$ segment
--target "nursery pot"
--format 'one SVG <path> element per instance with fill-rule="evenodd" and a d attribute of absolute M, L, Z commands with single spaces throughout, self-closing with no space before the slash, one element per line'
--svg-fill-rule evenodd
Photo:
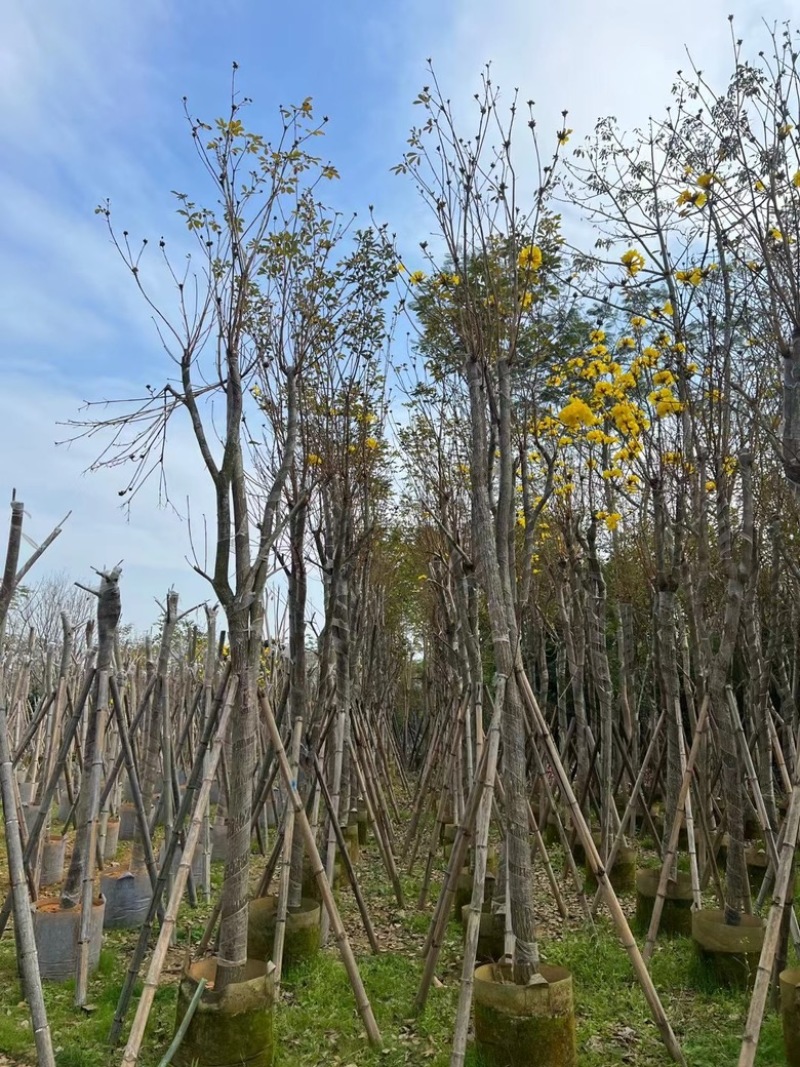
<path fill-rule="evenodd" d="M 636 881 L 636 849 L 623 844 L 619 847 L 613 864 L 607 872 L 610 883 L 615 892 L 620 893 L 632 891 L 635 887 Z M 597 887 L 597 880 L 587 861 L 584 857 L 586 887 L 594 891 Z M 595 845 L 600 849 L 601 837 L 599 833 L 592 834 Z"/>
<path fill-rule="evenodd" d="M 666 934 L 684 935 L 689 936 L 692 930 L 692 909 L 693 899 L 691 877 L 688 873 L 678 871 L 675 880 L 667 883 L 659 930 Z M 643 932 L 649 928 L 661 874 L 660 868 L 640 869 L 636 874 L 636 890 L 637 894 L 636 919 L 639 927 Z"/>
<path fill-rule="evenodd" d="M 513 983 L 511 965 L 486 964 L 477 968 L 474 975 L 474 1013 L 476 1045 L 487 1067 L 577 1067 L 577 1050 L 571 974 L 565 968 L 543 965 L 540 969 L 541 976 L 547 981 L 537 985 L 520 986 Z"/>
<path fill-rule="evenodd" d="M 18 787 L 20 800 L 23 805 L 29 805 L 33 803 L 36 790 L 37 783 L 32 781 L 18 781 Z"/>
<path fill-rule="evenodd" d="M 724 922 L 724 912 L 719 909 L 703 909 L 692 912 L 692 935 L 699 958 L 707 971 L 720 986 L 746 989 L 753 985 L 764 938 L 764 921 L 757 916 L 741 914 L 739 925 L 729 925 Z"/>
<path fill-rule="evenodd" d="M 750 885 L 752 892 L 757 893 L 760 889 L 769 865 L 769 859 L 766 851 L 762 848 L 751 846 L 745 850 L 745 857 Z"/>
<path fill-rule="evenodd" d="M 178 991 L 176 1028 L 181 1024 L 201 977 L 208 982 L 181 1044 L 171 1060 L 173 1067 L 272 1067 L 274 1060 L 273 1018 L 275 997 L 271 966 L 262 961 L 247 960 L 244 981 L 228 985 L 220 994 L 212 988 L 217 967 L 216 958 L 206 958 L 189 965 L 184 972 Z"/>
<path fill-rule="evenodd" d="M 115 871 L 108 870 L 102 874 L 100 883 L 102 892 L 106 900 L 104 925 L 106 929 L 136 929 L 142 926 L 147 916 L 152 896 L 152 887 L 147 869 L 143 868 L 135 873 L 129 870 L 119 868 Z"/>
<path fill-rule="evenodd" d="M 800 1067 L 800 969 L 788 969 L 781 972 L 780 977 L 780 1005 L 786 1061 L 787 1067 Z"/>
<path fill-rule="evenodd" d="M 68 909 L 62 909 L 57 899 L 38 900 L 33 913 L 34 933 L 40 972 L 42 979 L 63 982 L 75 977 L 78 957 L 78 943 L 80 932 L 81 910 L 79 906 Z M 89 974 L 93 973 L 98 966 L 102 941 L 103 920 L 105 908 L 105 899 L 102 894 L 93 901 L 89 954 Z"/>
<path fill-rule="evenodd" d="M 458 878 L 454 900 L 454 915 L 460 922 L 464 920 L 463 910 L 471 901 L 473 885 L 473 875 L 468 867 L 463 867 Z M 490 907 L 494 892 L 495 876 L 487 872 L 484 883 L 484 893 L 483 910 L 487 911 Z"/>
<path fill-rule="evenodd" d="M 489 963 L 501 960 L 505 952 L 505 916 L 504 912 L 494 913 L 490 911 L 490 902 L 484 902 L 484 910 L 481 914 L 479 924 L 479 932 L 476 956 L 476 961 L 480 963 Z M 470 905 L 466 903 L 461 910 L 461 920 L 465 933 L 467 924 Z"/>
<path fill-rule="evenodd" d="M 228 846 L 227 827 L 224 821 L 216 821 L 211 827 L 210 838 L 211 836 L 211 858 L 212 862 L 218 862 L 227 860 L 228 850 Z"/>
<path fill-rule="evenodd" d="M 322 898 L 320 890 L 313 872 L 309 858 L 304 855 L 302 873 L 302 899 L 312 899 L 321 903 Z M 330 883 L 332 889 L 337 883 L 340 870 L 339 864 L 334 864 L 334 871 Z"/>
<path fill-rule="evenodd" d="M 109 817 L 106 824 L 106 834 L 104 852 L 104 860 L 109 861 L 113 860 L 116 856 L 120 838 L 120 829 L 121 823 L 118 817 L 113 818 Z"/>
<path fill-rule="evenodd" d="M 346 826 L 342 827 L 342 833 L 346 844 L 348 855 L 353 863 L 358 862 L 360 855 L 358 826 L 355 822 Z"/>
<path fill-rule="evenodd" d="M 26 827 L 28 833 L 30 833 L 40 813 L 41 808 L 37 805 L 29 804 L 22 804 L 22 810 Z"/>
<path fill-rule="evenodd" d="M 202 884 L 204 876 L 204 857 L 201 845 L 198 843 L 194 851 L 190 869 L 195 886 Z M 182 850 L 179 846 L 173 855 L 171 867 L 173 879 L 177 874 L 182 857 Z M 163 866 L 164 858 L 167 846 L 163 843 L 158 853 L 157 862 L 159 869 Z"/>
<path fill-rule="evenodd" d="M 57 813 L 57 821 L 62 824 L 65 823 L 72 809 L 72 805 L 66 796 L 59 800 L 59 803 Z"/>
<path fill-rule="evenodd" d="M 282 967 L 284 971 L 293 965 L 314 957 L 320 950 L 320 934 L 321 904 L 315 899 L 303 897 L 299 908 L 287 910 Z M 248 906 L 248 932 L 247 953 L 248 959 L 265 961 L 272 958 L 277 912 L 277 897 L 271 895 L 251 900 Z"/>
<path fill-rule="evenodd" d="M 134 839 L 136 824 L 137 820 L 135 806 L 131 803 L 124 803 L 120 805 L 120 826 L 118 836 L 118 840 L 125 841 L 129 841 Z"/>
<path fill-rule="evenodd" d="M 445 856 L 449 858 L 453 843 L 455 839 L 458 827 L 453 823 L 444 823 L 441 829 L 441 842 L 443 846 Z"/>
<path fill-rule="evenodd" d="M 40 887 L 47 887 L 61 882 L 63 876 L 66 847 L 66 836 L 52 836 L 45 842 L 42 855 L 40 879 L 39 883 Z"/>
<path fill-rule="evenodd" d="M 357 825 L 359 845 L 364 846 L 368 843 L 369 835 L 368 811 L 366 805 L 363 801 L 359 801 L 357 807 L 356 823 Z"/>

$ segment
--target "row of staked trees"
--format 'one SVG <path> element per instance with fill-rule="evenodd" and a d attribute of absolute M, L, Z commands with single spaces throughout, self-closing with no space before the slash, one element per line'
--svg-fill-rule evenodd
<path fill-rule="evenodd" d="M 246 950 L 247 879 L 265 588 L 279 570 L 287 581 L 291 716 L 296 724 L 319 722 L 321 706 L 335 721 L 334 803 L 349 803 L 347 752 L 354 705 L 393 699 L 401 679 L 411 697 L 397 711 L 409 749 L 420 742 L 431 705 L 467 693 L 466 756 L 471 774 L 480 756 L 490 703 L 501 710 L 506 853 L 516 980 L 526 982 L 538 967 L 527 809 L 525 711 L 517 673 L 523 669 L 543 707 L 558 707 L 557 733 L 573 738 L 571 773 L 581 796 L 597 737 L 604 783 L 618 778 L 617 736 L 635 753 L 644 722 L 668 708 L 667 817 L 675 810 L 681 770 L 676 702 L 690 723 L 707 696 L 717 725 L 730 841 L 726 894 L 733 913 L 745 906 L 744 796 L 728 687 L 755 733 L 761 786 L 777 828 L 770 725 L 776 711 L 790 752 L 799 710 L 797 503 L 800 463 L 800 95 L 796 33 L 787 28 L 752 62 L 734 37 L 731 81 L 717 89 L 696 70 L 678 76 L 666 117 L 630 134 L 606 119 L 581 143 L 566 126 L 543 140 L 515 98 L 507 106 L 487 73 L 475 98 L 475 125 L 463 132 L 434 76 L 416 101 L 424 115 L 397 170 L 414 182 L 433 219 L 432 236 L 412 255 L 399 255 L 388 228 L 356 225 L 325 206 L 325 188 L 339 174 L 315 149 L 324 126 L 309 101 L 281 110 L 273 140 L 246 127 L 247 101 L 235 96 L 228 116 L 209 126 L 186 113 L 206 191 L 179 197 L 179 210 L 197 247 L 185 267 L 167 246 L 144 250 L 113 225 L 108 204 L 100 208 L 125 266 L 155 318 L 166 364 L 162 383 L 112 417 L 84 423 L 83 432 L 105 434 L 100 463 L 120 466 L 127 499 L 162 465 L 173 419 L 188 420 L 216 505 L 205 552 L 194 542 L 196 566 L 225 613 L 237 690 L 233 722 L 227 857 L 219 945 L 219 986 L 242 977 Z M 322 581 L 325 626 L 313 641 L 307 627 L 309 578 Z M 413 331 L 412 358 L 404 363 L 391 357 L 397 312 Z M 307 648 L 319 653 L 319 708 L 309 708 Z M 172 287 L 172 304 L 158 302 L 164 272 Z M 389 396 L 405 392 L 403 413 Z"/>

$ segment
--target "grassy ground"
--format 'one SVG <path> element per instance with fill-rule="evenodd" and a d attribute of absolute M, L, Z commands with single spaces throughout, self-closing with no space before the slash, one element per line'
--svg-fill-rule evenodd
<path fill-rule="evenodd" d="M 286 975 L 276 1021 L 278 1067 L 379 1067 L 410 1065 L 447 1066 L 460 977 L 460 927 L 452 921 L 425 1013 L 415 1019 L 412 1005 L 421 972 L 420 951 L 433 906 L 418 912 L 419 875 L 403 876 L 408 907 L 399 909 L 383 872 L 375 845 L 363 849 L 358 869 L 381 947 L 380 955 L 371 955 L 349 889 L 336 892 L 385 1045 L 381 1052 L 368 1049 L 347 979 L 335 950 L 324 951 L 315 961 Z M 670 1064 L 626 956 L 607 921 L 601 918 L 593 936 L 582 927 L 576 903 L 569 899 L 572 916 L 565 928 L 549 898 L 545 881 L 537 874 L 544 961 L 568 966 L 574 976 L 580 1066 L 585 1067 L 665 1067 Z M 703 991 L 703 976 L 697 969 L 689 940 L 660 941 L 652 963 L 653 978 L 690 1067 L 727 1067 L 736 1063 L 747 1000 L 744 994 Z M 90 983 L 88 1012 L 73 1009 L 73 985 L 46 985 L 46 998 L 59 1067 L 100 1067 L 119 1062 L 122 1052 L 109 1050 L 107 1037 L 135 934 L 119 932 L 105 935 L 100 967 Z M 170 1040 L 174 1024 L 176 986 L 187 945 L 198 941 L 209 909 L 202 904 L 193 910 L 183 904 L 179 926 L 179 944 L 172 950 L 151 1017 L 141 1067 L 154 1067 Z M 0 944 L 0 1064 L 33 1066 L 35 1057 L 28 1013 L 17 982 L 13 936 L 9 930 Z M 757 1064 L 762 1067 L 784 1064 L 779 1017 L 771 1013 L 765 1022 Z M 478 1067 L 477 1055 L 470 1049 L 466 1067 Z M 558 850 L 554 849 L 554 868 L 562 870 Z"/>

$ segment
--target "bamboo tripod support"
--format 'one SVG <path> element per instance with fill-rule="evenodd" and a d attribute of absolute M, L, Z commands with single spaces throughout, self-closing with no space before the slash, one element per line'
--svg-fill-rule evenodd
<path fill-rule="evenodd" d="M 270 705 L 263 694 L 259 694 L 259 704 L 280 764 L 281 772 L 288 794 L 288 801 L 293 805 L 296 819 L 301 831 L 314 875 L 330 920 L 330 924 L 354 993 L 357 1007 L 371 1045 L 378 1048 L 382 1047 L 382 1039 L 363 985 L 354 955 L 336 905 L 303 803 L 298 793 L 285 750 Z"/>
<path fill-rule="evenodd" d="M 279 994 L 283 965 L 283 956 L 289 899 L 294 828 L 294 807 L 287 804 L 284 816 L 284 834 L 282 858 L 282 866 L 279 885 L 272 957 L 275 968 L 273 977 L 277 996 Z M 298 717 L 293 724 L 291 750 L 293 775 L 296 779 L 303 723 L 302 718 Z"/>
<path fill-rule="evenodd" d="M 454 898 L 459 874 L 473 836 L 473 829 L 482 795 L 489 782 L 494 780 L 499 746 L 499 712 L 495 711 L 488 730 L 489 741 L 483 745 L 475 777 L 467 803 L 463 823 L 459 827 L 452 849 L 445 885 L 438 899 L 423 953 L 426 960 L 418 992 L 414 1002 L 414 1012 L 420 1012 L 424 1008 L 439 956 L 451 906 Z M 498 746 L 493 748 L 491 741 L 494 736 L 498 739 Z"/>
<path fill-rule="evenodd" d="M 493 718 L 488 739 L 489 756 L 480 789 L 480 800 L 477 813 L 475 835 L 475 868 L 471 901 L 467 916 L 464 952 L 459 998 L 456 1015 L 450 1067 L 462 1067 L 464 1062 L 473 992 L 475 964 L 484 894 L 484 888 L 488 851 L 488 840 L 494 794 L 495 778 L 500 736 L 500 714 L 496 712 Z M 498 678 L 498 691 L 495 698 L 497 708 L 501 710 L 505 701 L 505 676 Z"/>
<path fill-rule="evenodd" d="M 351 887 L 355 897 L 364 928 L 373 953 L 378 954 L 380 950 L 370 917 L 346 843 L 338 820 L 334 820 L 333 824 L 335 829 L 337 846 Z M 333 819 L 333 805 L 318 755 L 312 752 L 315 773 L 321 793 L 330 817 Z"/>
<path fill-rule="evenodd" d="M 692 744 L 685 766 L 674 817 L 663 862 L 651 919 L 643 952 L 644 960 L 649 961 L 652 955 L 663 909 L 667 886 L 674 862 L 681 826 L 681 819 L 691 784 L 695 765 L 708 720 L 710 704 L 707 694 L 702 703 Z"/>
<path fill-rule="evenodd" d="M 121 1063 L 122 1067 L 132 1067 L 137 1063 L 147 1023 L 157 989 L 160 976 L 170 945 L 180 904 L 191 867 L 193 855 L 199 840 L 204 812 L 210 796 L 212 785 L 232 710 L 238 681 L 235 676 L 231 681 L 220 717 L 200 790 L 196 800 L 192 819 L 160 931 L 153 952 L 142 992 Z"/>
<path fill-rule="evenodd" d="M 741 720 L 733 693 L 728 687 L 726 694 L 739 740 L 745 767 L 745 776 L 751 787 L 764 838 L 765 845 L 773 871 L 777 874 L 779 866 L 779 848 L 770 824 L 763 796 L 758 782 L 758 778 L 750 751 L 747 745 Z M 800 929 L 795 911 L 790 909 L 790 929 L 796 953 L 800 956 Z"/>
<path fill-rule="evenodd" d="M 543 740 L 552 768 L 558 779 L 562 794 L 567 802 L 591 868 L 604 892 L 606 903 L 622 943 L 628 955 L 665 1046 L 675 1062 L 686 1067 L 685 1058 L 667 1017 L 644 960 L 622 909 L 611 885 L 588 827 L 579 806 L 565 769 L 560 759 L 557 747 L 522 666 L 518 664 L 516 668 L 517 679 L 523 699 Z"/>
<path fill-rule="evenodd" d="M 760 1032 L 772 978 L 773 964 L 778 946 L 784 909 L 787 905 L 791 908 L 789 897 L 800 819 L 800 765 L 795 765 L 795 783 L 784 825 L 785 829 L 776 872 L 773 900 L 768 917 L 752 996 L 746 1020 L 738 1067 L 750 1067 L 754 1064 Z"/>
<path fill-rule="evenodd" d="M 173 831 L 162 860 L 158 879 L 152 895 L 147 915 L 142 925 L 137 943 L 129 963 L 109 1036 L 109 1044 L 114 1047 L 118 1042 L 138 974 L 148 948 L 152 924 L 161 906 L 162 895 L 166 879 L 166 872 L 171 866 L 177 847 L 177 834 Z M 208 756 L 207 752 L 217 731 L 217 719 L 226 706 L 227 690 L 235 683 L 228 668 L 222 675 L 217 694 L 203 727 L 203 733 L 198 748 L 198 755 L 191 773 L 176 822 L 178 826 L 182 826 L 192 804 L 196 802 L 197 784 L 201 776 L 205 777 Z"/>
<path fill-rule="evenodd" d="M 23 853 L 13 794 L 13 772 L 9 747 L 5 707 L 0 705 L 0 793 L 2 797 L 15 927 L 24 994 L 29 1006 L 39 1064 L 43 1067 L 55 1067 L 55 1058 L 43 994 L 34 934 L 30 900 L 24 872 Z"/>
<path fill-rule="evenodd" d="M 621 819 L 620 826 L 614 839 L 606 862 L 609 869 L 613 866 L 624 838 L 625 831 L 636 804 L 641 794 L 642 785 L 663 725 L 666 717 L 666 711 L 662 710 L 655 726 L 625 809 Z M 592 915 L 595 915 L 602 896 L 601 891 L 598 886 L 592 906 Z"/>

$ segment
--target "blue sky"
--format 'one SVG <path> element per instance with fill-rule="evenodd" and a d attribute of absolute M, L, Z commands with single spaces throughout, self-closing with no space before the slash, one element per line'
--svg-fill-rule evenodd
<path fill-rule="evenodd" d="M 76 417 L 82 400 L 124 396 L 164 377 L 165 364 L 151 323 L 112 249 L 93 207 L 109 196 L 116 220 L 140 237 L 181 236 L 170 189 L 195 192 L 199 180 L 180 101 L 187 95 L 193 113 L 210 120 L 226 111 L 233 59 L 239 63 L 238 87 L 254 100 L 248 123 L 268 135 L 277 105 L 313 97 L 317 112 L 331 117 L 324 150 L 343 176 L 336 189 L 337 207 L 365 214 L 370 203 L 407 246 L 426 232 L 428 221 L 408 180 L 390 175 L 417 114 L 411 102 L 426 79 L 425 60 L 431 56 L 446 92 L 466 107 L 486 61 L 492 60 L 494 81 L 535 101 L 542 137 L 560 126 L 560 109 L 567 107 L 577 140 L 600 115 L 613 114 L 630 127 L 664 111 L 675 70 L 686 65 L 685 43 L 702 69 L 721 78 L 730 68 L 729 12 L 736 15 L 737 32 L 763 47 L 762 17 L 787 18 L 791 2 L 675 0 L 668 5 L 632 0 L 493 0 L 407 0 L 403 3 L 356 0 L 275 4 L 250 0 L 74 0 L 6 0 L 0 7 L 0 142 L 4 147 L 0 181 L 0 493 L 15 487 L 28 509 L 27 532 L 38 540 L 71 508 L 74 514 L 38 572 L 61 568 L 86 581 L 92 567 L 124 560 L 124 619 L 143 629 L 158 616 L 154 600 L 175 584 L 186 607 L 210 596 L 207 586 L 189 569 L 187 523 L 172 511 L 158 508 L 154 490 L 138 497 L 128 518 L 119 508 L 120 478 L 113 473 L 83 474 L 98 449 L 96 441 L 55 448 L 68 432 L 56 423 Z M 180 508 L 188 497 L 196 517 L 208 506 L 208 493 L 188 435 L 178 427 L 170 455 L 172 493 Z"/>

